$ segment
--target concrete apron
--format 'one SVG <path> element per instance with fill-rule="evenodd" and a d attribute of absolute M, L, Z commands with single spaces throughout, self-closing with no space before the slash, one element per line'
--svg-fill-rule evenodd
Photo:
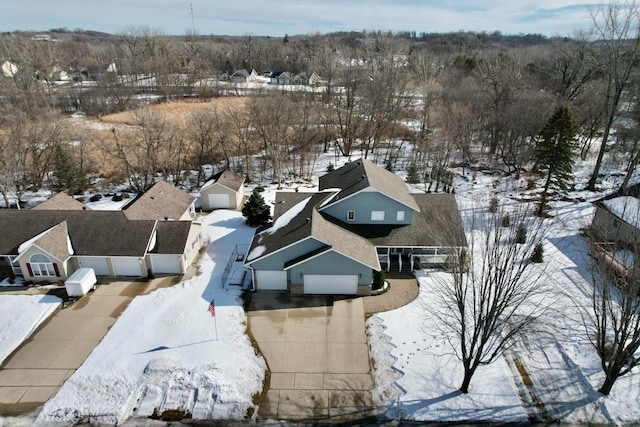
<path fill-rule="evenodd" d="M 264 356 L 271 372 L 270 387 L 257 415 L 262 419 L 309 420 L 323 420 L 333 422 L 341 422 L 365 418 L 374 414 L 371 393 L 374 384 L 371 376 L 367 338 L 365 332 L 363 303 L 360 298 L 336 301 L 331 305 L 326 303 L 327 299 L 320 297 L 291 297 L 276 293 L 261 293 L 254 295 L 248 315 L 250 329 Z M 304 303 L 305 307 L 294 307 Z"/>
<path fill-rule="evenodd" d="M 96 290 L 63 309 L 58 309 L 19 347 L 4 362 L 0 370 L 0 415 L 14 415 L 31 411 L 46 402 L 80 366 L 91 352 L 99 343 L 134 296 L 176 283 L 174 278 L 163 278 L 148 282 L 113 282 L 107 285 L 99 285 Z"/>

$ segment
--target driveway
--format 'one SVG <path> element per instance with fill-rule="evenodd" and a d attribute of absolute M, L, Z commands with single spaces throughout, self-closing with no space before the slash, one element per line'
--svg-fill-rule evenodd
<path fill-rule="evenodd" d="M 46 321 L 9 357 L 5 360 L 0 370 L 0 414 L 8 415 L 28 412 L 45 403 L 75 371 L 102 339 L 121 313 L 135 296 L 147 293 L 159 288 L 169 286 L 177 282 L 175 277 L 166 277 L 147 282 L 114 282 L 104 285 L 99 285 L 96 290 L 63 309 L 59 309 Z"/>
<path fill-rule="evenodd" d="M 374 385 L 371 374 L 362 298 L 335 300 L 330 297 L 294 297 L 287 293 L 271 292 L 258 292 L 253 295 L 247 312 L 249 328 L 267 362 L 271 373 L 270 386 L 259 410 L 259 417 L 265 419 L 346 421 L 360 419 L 373 415 L 371 391 Z"/>

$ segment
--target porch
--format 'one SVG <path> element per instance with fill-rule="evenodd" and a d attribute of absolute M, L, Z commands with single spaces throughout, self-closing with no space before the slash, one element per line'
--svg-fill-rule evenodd
<path fill-rule="evenodd" d="M 377 253 L 381 267 L 387 272 L 410 272 L 424 268 L 443 267 L 447 262 L 451 254 L 455 253 L 461 248 L 447 247 L 377 247 Z"/>

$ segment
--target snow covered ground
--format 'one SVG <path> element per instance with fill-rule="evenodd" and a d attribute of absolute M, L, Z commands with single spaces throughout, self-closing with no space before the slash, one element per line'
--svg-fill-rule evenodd
<path fill-rule="evenodd" d="M 594 208 L 591 202 L 604 194 L 581 191 L 572 194 L 576 201 L 552 202 L 552 218 L 545 220 L 547 231 L 544 243 L 545 273 L 554 289 L 552 306 L 546 315 L 547 332 L 522 341 L 492 365 L 480 367 L 471 382 L 470 392 L 466 395 L 458 392 L 462 377 L 462 369 L 449 344 L 444 341 L 426 307 L 434 302 L 429 286 L 448 275 L 439 271 L 425 271 L 418 274 L 420 293 L 418 299 L 403 308 L 372 316 L 368 322 L 372 355 L 375 361 L 376 388 L 374 396 L 389 418 L 425 421 L 517 421 L 529 419 L 583 423 L 629 424 L 640 422 L 640 367 L 619 379 L 609 397 L 602 396 L 597 391 L 603 379 L 599 360 L 587 337 L 581 316 L 590 306 L 589 260 L 587 243 L 580 230 L 591 223 Z M 456 193 L 462 214 L 488 202 L 492 194 L 497 194 L 503 204 L 513 204 L 526 185 L 511 179 L 480 174 L 474 180 L 457 178 Z M 589 175 L 585 172 L 591 164 L 584 164 L 577 172 L 577 181 Z M 605 186 L 615 186 L 615 180 L 603 182 Z"/>
<path fill-rule="evenodd" d="M 239 289 L 223 289 L 221 277 L 235 244 L 249 244 L 255 230 L 245 225 L 241 213 L 219 210 L 203 218 L 203 233 L 212 243 L 200 262 L 200 274 L 177 285 L 135 298 L 95 350 L 52 399 L 45 404 L 38 418 L 39 422 L 73 422 L 81 420 L 102 423 L 121 423 L 131 417 L 145 417 L 168 410 L 183 410 L 197 419 L 243 419 L 249 408 L 253 407 L 252 396 L 262 391 L 266 363 L 255 352 L 245 332 L 246 322 Z M 207 311 L 211 299 L 215 300 L 215 318 Z"/>
<path fill-rule="evenodd" d="M 26 339 L 32 334 L 37 327 L 49 317 L 62 302 L 60 298 L 54 296 L 44 295 L 0 295 L 0 364 Z"/>

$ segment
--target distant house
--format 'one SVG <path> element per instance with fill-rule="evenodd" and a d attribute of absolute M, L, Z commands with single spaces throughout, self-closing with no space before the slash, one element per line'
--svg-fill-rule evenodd
<path fill-rule="evenodd" d="M 255 70 L 249 72 L 245 69 L 241 69 L 236 71 L 229 76 L 229 81 L 236 83 L 246 83 L 256 81 L 261 81 L 264 79 L 260 76 L 259 76 Z"/>
<path fill-rule="evenodd" d="M 618 242 L 631 245 L 636 245 L 640 243 L 640 199 L 632 196 L 618 196 L 606 200 L 602 200 L 596 204 L 596 210 L 591 227 L 592 231 L 598 240 L 613 242 Z"/>
<path fill-rule="evenodd" d="M 152 196 L 140 198 L 132 204 L 129 211 L 94 211 L 69 196 L 60 193 L 32 210 L 0 210 L 0 267 L 11 270 L 12 274 L 23 276 L 25 281 L 52 282 L 63 281 L 79 268 L 93 268 L 97 276 L 124 277 L 144 277 L 150 274 L 183 274 L 197 256 L 202 242 L 200 224 L 190 221 L 194 198 L 170 185 L 156 185 L 150 191 Z"/>
<path fill-rule="evenodd" d="M 244 196 L 244 178 L 234 173 L 230 169 L 225 169 L 214 176 L 203 185 L 200 190 L 201 198 L 201 203 L 203 211 L 209 211 L 215 209 L 240 209 Z"/>
<path fill-rule="evenodd" d="M 246 265 L 252 269 L 254 288 L 258 290 L 287 290 L 293 294 L 336 294 L 367 295 L 371 292 L 374 273 L 381 271 L 408 271 L 430 265 L 443 265 L 454 254 L 467 245 L 455 198 L 452 194 L 410 194 L 403 180 L 396 175 L 366 160 L 358 160 L 320 177 L 318 193 L 276 193 L 273 225 L 255 235 L 246 256 Z"/>

